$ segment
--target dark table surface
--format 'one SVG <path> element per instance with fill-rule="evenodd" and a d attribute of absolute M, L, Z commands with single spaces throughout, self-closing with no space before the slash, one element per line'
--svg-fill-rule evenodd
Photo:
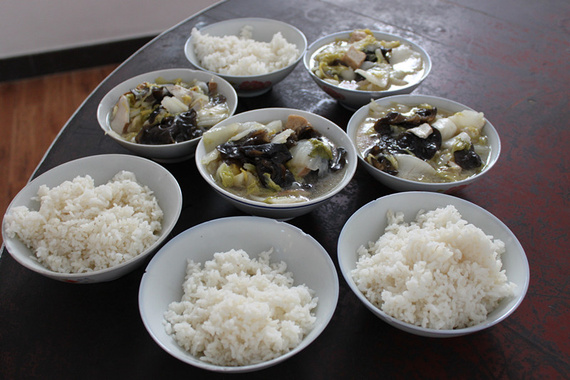
<path fill-rule="evenodd" d="M 155 69 L 189 66 L 182 48 L 193 26 L 238 17 L 265 17 L 289 22 L 304 32 L 309 42 L 333 32 L 367 27 L 399 35 L 422 45 L 432 55 L 433 72 L 415 92 L 450 98 L 483 112 L 498 130 L 502 140 L 502 154 L 498 163 L 485 178 L 453 195 L 478 204 L 498 217 L 516 234 L 526 252 L 532 272 L 527 297 L 513 315 L 500 324 L 482 332 L 458 338 L 437 339 L 414 336 L 391 327 L 374 316 L 357 299 L 340 276 L 340 295 L 335 315 L 323 334 L 302 352 L 284 363 L 259 372 L 232 376 L 236 378 L 314 379 L 355 378 L 442 378 L 523 379 L 570 378 L 568 225 L 569 221 L 569 112 L 570 5 L 567 0 L 405 0 L 401 1 L 365 0 L 302 1 L 228 0 L 190 18 L 159 36 L 121 65 L 86 100 L 69 121 L 40 164 L 35 175 L 75 158 L 103 153 L 129 153 L 102 133 L 95 118 L 97 103 L 110 88 L 129 77 Z M 147 334 L 138 312 L 137 294 L 144 267 L 118 280 L 103 284 L 74 285 L 47 279 L 22 267 L 4 250 L 0 260 L 0 378 L 13 379 L 42 378 L 78 379 L 83 378 L 218 378 L 224 376 L 184 364 L 163 351 Z M 393 192 L 370 179 L 360 167 L 351 184 L 328 204 L 307 215 L 288 221 L 315 237 L 324 246 L 337 266 L 336 245 L 339 232 L 350 215 L 367 202 Z M 265 107 L 289 107 L 315 112 L 346 128 L 351 113 L 322 93 L 301 66 L 265 96 L 240 100 L 238 112 Z M 185 197 L 182 214 L 173 234 L 210 219 L 241 214 L 208 189 L 191 162 L 166 165 L 180 182 Z"/>

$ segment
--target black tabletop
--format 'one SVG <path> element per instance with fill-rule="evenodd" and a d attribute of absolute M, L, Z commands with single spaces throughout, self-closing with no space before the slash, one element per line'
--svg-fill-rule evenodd
<path fill-rule="evenodd" d="M 527 296 L 516 312 L 500 324 L 482 332 L 458 338 L 438 339 L 421 337 L 400 331 L 379 320 L 358 301 L 339 273 L 340 295 L 336 311 L 328 327 L 310 346 L 286 362 L 262 371 L 232 377 L 237 378 L 324 378 L 514 378 L 570 378 L 568 223 L 570 219 L 568 166 L 569 110 L 570 6 L 566 0 L 530 1 L 405 0 L 396 2 L 377 0 L 282 1 L 228 0 L 191 17 L 160 35 L 122 64 L 83 103 L 54 142 L 34 175 L 40 174 L 60 164 L 84 156 L 109 153 L 130 153 L 102 133 L 96 119 L 97 104 L 107 91 L 129 77 L 159 68 L 190 67 L 182 49 L 193 27 L 232 18 L 263 17 L 288 22 L 304 32 L 309 42 L 338 31 L 369 28 L 399 35 L 422 45 L 432 57 L 433 71 L 415 93 L 450 98 L 484 113 L 497 129 L 502 139 L 502 154 L 495 168 L 478 182 L 453 195 L 478 204 L 498 217 L 517 235 L 530 261 L 531 281 Z M 74 285 L 47 279 L 22 267 L 4 250 L 0 259 L 0 378 L 15 379 L 42 378 L 219 378 L 224 376 L 182 363 L 165 352 L 147 334 L 138 312 L 138 290 L 144 267 L 113 282 L 88 285 Z M 361 206 L 393 191 L 372 180 L 361 166 L 349 186 L 325 205 L 306 215 L 289 221 L 317 239 L 329 253 L 338 270 L 335 247 L 344 222 Z M 240 99 L 237 112 L 266 107 L 290 107 L 318 113 L 345 128 L 352 114 L 320 90 L 300 65 L 287 78 L 262 97 Z M 179 180 L 184 196 L 183 213 L 172 235 L 210 219 L 243 214 L 210 190 L 191 161 L 165 165 Z"/>

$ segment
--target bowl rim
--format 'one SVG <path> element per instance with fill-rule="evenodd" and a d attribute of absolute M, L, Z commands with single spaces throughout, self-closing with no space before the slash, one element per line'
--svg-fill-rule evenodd
<path fill-rule="evenodd" d="M 124 154 L 98 154 L 96 155 L 87 156 L 68 161 L 56 166 L 43 173 L 26 184 L 11 201 L 4 216 L 5 217 L 20 200 L 23 196 L 24 191 L 28 191 L 32 188 L 38 188 L 45 183 L 45 179 L 58 172 L 65 172 L 69 166 L 76 166 L 86 161 L 101 160 L 130 160 L 133 162 L 142 162 L 146 166 L 151 166 L 161 172 L 175 184 L 174 192 L 176 196 L 176 203 L 175 207 L 177 211 L 173 218 L 173 223 L 162 229 L 161 234 L 157 240 L 143 251 L 136 256 L 126 261 L 114 266 L 95 271 L 80 273 L 65 273 L 53 271 L 49 269 L 37 261 L 37 266 L 32 265 L 21 257 L 27 256 L 19 252 L 12 252 L 9 248 L 9 241 L 17 239 L 21 242 L 18 237 L 8 237 L 2 220 L 2 234 L 4 246 L 11 256 L 20 264 L 30 270 L 48 277 L 61 280 L 77 280 L 94 277 L 116 271 L 121 269 L 145 258 L 162 244 L 168 237 L 174 228 L 182 210 L 182 192 L 180 186 L 175 178 L 169 171 L 159 164 L 149 159 L 139 156 Z M 124 169 L 118 168 L 108 172 L 110 173 L 115 172 L 109 176 L 109 180 L 114 174 Z M 35 259 L 35 253 L 30 250 L 30 255 L 31 259 Z M 79 175 L 75 175 L 68 180 L 71 180 Z M 143 186 L 147 184 L 141 183 Z"/>
<path fill-rule="evenodd" d="M 255 207 L 259 209 L 272 210 L 290 210 L 301 209 L 324 202 L 331 198 L 343 190 L 353 178 L 356 172 L 358 164 L 358 159 L 349 160 L 346 167 L 346 171 L 342 179 L 328 192 L 316 198 L 306 201 L 297 203 L 271 204 L 244 198 L 225 189 L 218 185 L 205 168 L 201 162 L 202 156 L 198 153 L 204 149 L 204 144 L 201 139 L 197 146 L 195 157 L 196 165 L 201 175 L 208 184 L 216 191 L 222 195 L 249 207 Z M 222 121 L 223 125 L 233 123 L 233 119 L 251 116 L 261 113 L 274 112 L 293 113 L 314 118 L 341 132 L 340 136 L 346 137 L 347 145 L 342 147 L 348 151 L 348 156 L 356 157 L 358 154 L 354 145 L 343 129 L 335 123 L 328 119 L 320 115 L 307 111 L 297 109 L 281 107 L 273 107 L 252 110 L 243 112 L 235 115 Z M 268 122 L 277 119 L 268 117 L 262 122 Z M 338 144 L 338 140 L 333 142 Z"/>
<path fill-rule="evenodd" d="M 155 70 L 139 74 L 135 76 L 128 78 L 117 84 L 111 89 L 100 99 L 96 112 L 96 116 L 100 127 L 106 135 L 125 146 L 136 150 L 144 148 L 150 152 L 164 149 L 170 146 L 182 147 L 186 145 L 195 145 L 202 137 L 197 137 L 192 139 L 172 144 L 164 144 L 156 145 L 135 143 L 124 139 L 112 131 L 108 122 L 109 114 L 112 111 L 102 104 L 107 101 L 114 105 L 118 99 L 113 102 L 111 102 L 112 94 L 116 92 L 122 87 L 126 88 L 128 83 L 141 83 L 145 81 L 149 81 L 149 77 L 155 76 L 168 75 L 171 73 L 183 73 L 189 76 L 202 76 L 206 74 L 211 75 L 215 81 L 226 85 L 229 94 L 223 94 L 227 98 L 231 97 L 235 103 L 230 109 L 230 117 L 234 115 L 237 109 L 238 103 L 238 96 L 236 91 L 232 85 L 226 80 L 215 73 L 190 68 L 178 67 L 168 68 Z"/>
<path fill-rule="evenodd" d="M 378 95 L 387 94 L 404 91 L 411 88 L 415 88 L 427 78 L 431 71 L 433 66 L 431 57 L 427 51 L 420 45 L 406 38 L 393 34 L 378 30 L 369 29 L 374 35 L 391 41 L 395 40 L 399 40 L 409 45 L 415 51 L 421 54 L 424 61 L 425 66 L 423 75 L 418 80 L 401 87 L 394 89 L 390 89 L 378 91 L 368 91 L 345 88 L 327 82 L 315 75 L 312 71 L 310 65 L 311 56 L 320 48 L 325 44 L 331 42 L 340 37 L 347 37 L 355 30 L 347 30 L 337 32 L 320 37 L 308 46 L 303 57 L 303 64 L 310 77 L 318 83 L 323 86 L 334 88 L 342 92 L 359 96 L 368 95 Z"/>
<path fill-rule="evenodd" d="M 461 198 L 446 194 L 426 191 L 408 191 L 394 193 L 377 198 L 360 207 L 357 211 L 350 216 L 343 227 L 339 236 L 337 246 L 337 258 L 342 275 L 353 293 L 364 305 L 368 309 L 384 321 L 399 329 L 416 335 L 441 338 L 454 337 L 474 333 L 488 328 L 500 323 L 513 313 L 524 300 L 530 284 L 530 271 L 529 262 L 523 247 L 517 237 L 507 225 L 497 217 L 482 207 L 476 204 Z M 516 285 L 520 289 L 514 297 L 517 301 L 495 319 L 491 321 L 485 321 L 474 326 L 457 329 L 441 329 L 441 330 L 426 328 L 405 322 L 389 315 L 369 301 L 357 287 L 348 268 L 346 255 L 342 249 L 343 244 L 349 233 L 349 228 L 365 213 L 383 203 L 389 202 L 394 203 L 396 198 L 408 197 L 444 199 L 451 205 L 470 208 L 487 219 L 493 220 L 512 241 L 517 255 L 522 262 L 524 283 Z M 381 231 L 377 239 L 385 232 Z M 363 246 L 369 242 L 362 242 Z M 433 209 L 439 206 L 428 208 Z M 422 207 L 427 210 L 427 207 Z M 385 215 L 380 217 L 385 218 Z"/>
<path fill-rule="evenodd" d="M 358 159 L 368 170 L 372 170 L 382 176 L 391 180 L 400 182 L 409 186 L 421 185 L 423 187 L 436 189 L 442 187 L 450 187 L 448 186 L 459 187 L 472 182 L 491 170 L 499 160 L 502 148 L 501 139 L 498 131 L 490 121 L 485 117 L 486 123 L 482 129 L 489 131 L 497 137 L 497 145 L 492 147 L 496 152 L 495 159 L 491 161 L 491 155 L 489 161 L 483 169 L 478 173 L 472 176 L 458 181 L 434 183 L 417 181 L 395 176 L 382 171 L 374 167 L 365 160 L 357 148 Z M 438 96 L 418 94 L 399 94 L 372 100 L 376 103 L 397 102 L 404 100 L 403 104 L 407 105 L 413 103 L 434 101 L 449 104 L 459 108 L 479 112 L 470 107 L 456 101 L 446 98 Z M 369 103 L 358 109 L 351 117 L 347 125 L 347 134 L 350 140 L 355 144 L 354 138 L 359 127 L 362 121 L 368 113 L 369 107 Z M 412 99 L 418 99 L 416 102 Z"/>
<path fill-rule="evenodd" d="M 154 341 L 166 352 L 177 359 L 187 364 L 207 370 L 223 373 L 241 373 L 257 371 L 276 365 L 296 355 L 313 343 L 324 331 L 332 319 L 337 308 L 340 289 L 340 284 L 337 272 L 331 257 L 326 249 L 313 237 L 305 232 L 300 228 L 287 222 L 259 216 L 229 216 L 206 221 L 189 228 L 175 237 L 156 253 L 147 265 L 140 282 L 138 294 L 139 313 L 146 330 Z M 175 352 L 162 340 L 154 333 L 153 324 L 148 316 L 148 312 L 145 289 L 150 281 L 148 273 L 170 253 L 169 249 L 180 240 L 182 241 L 193 235 L 204 234 L 202 231 L 227 225 L 232 223 L 249 224 L 253 226 L 261 224 L 284 231 L 289 231 L 308 242 L 318 251 L 330 271 L 332 282 L 331 300 L 334 301 L 322 316 L 322 323 L 317 324 L 305 335 L 300 344 L 284 354 L 270 360 L 259 363 L 240 366 L 222 366 L 200 361 L 200 360 L 181 348 L 181 352 Z M 297 285 L 298 280 L 292 272 Z M 287 264 L 289 270 L 289 262 L 284 259 Z M 178 285 L 182 288 L 182 282 Z M 191 254 L 186 255 L 189 259 Z M 212 250 L 212 258 L 214 253 Z"/>
<path fill-rule="evenodd" d="M 237 81 L 242 80 L 245 78 L 251 78 L 252 80 L 262 78 L 272 75 L 277 75 L 292 69 L 302 60 L 307 50 L 308 44 L 307 38 L 301 30 L 292 25 L 282 21 L 273 19 L 256 17 L 245 17 L 243 18 L 229 19 L 205 25 L 196 29 L 207 32 L 210 29 L 227 23 L 242 22 L 246 23 L 251 22 L 269 22 L 273 24 L 282 26 L 297 33 L 303 42 L 303 46 L 297 46 L 299 54 L 295 61 L 283 68 L 267 73 L 251 75 L 234 75 L 218 73 L 204 68 L 197 59 L 193 59 L 189 52 L 193 52 L 192 39 L 191 34 L 184 44 L 184 53 L 187 60 L 199 70 L 217 75 L 232 81 Z"/>

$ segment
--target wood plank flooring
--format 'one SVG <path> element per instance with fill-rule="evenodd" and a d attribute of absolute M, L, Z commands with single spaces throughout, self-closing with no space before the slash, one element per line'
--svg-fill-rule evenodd
<path fill-rule="evenodd" d="M 26 184 L 52 142 L 62 128 L 75 111 L 100 82 L 118 66 L 114 64 L 93 68 L 80 70 L 9 82 L 0 82 L 0 103 L 1 107 L 0 138 L 0 176 L 3 180 L 0 193 L 0 215 L 4 215 L 7 207 L 13 198 Z"/>

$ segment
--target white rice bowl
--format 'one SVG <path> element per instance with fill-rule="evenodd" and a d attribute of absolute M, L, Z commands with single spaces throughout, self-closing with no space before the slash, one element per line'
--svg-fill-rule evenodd
<path fill-rule="evenodd" d="M 316 319 L 314 312 L 319 299 L 313 296 L 314 292 L 304 284 L 293 285 L 294 279 L 292 273 L 287 272 L 287 265 L 284 261 L 276 262 L 270 258 L 272 250 L 260 253 L 258 258 L 242 250 L 232 250 L 225 252 L 216 252 L 211 259 L 202 265 L 191 260 L 188 264 L 186 278 L 183 284 L 184 294 L 181 300 L 172 302 L 165 313 L 165 329 L 187 351 L 205 361 L 216 365 L 229 366 L 240 366 L 259 363 L 279 357 L 297 346 L 313 326 Z"/>
<path fill-rule="evenodd" d="M 184 51 L 188 60 L 194 67 L 217 75 L 229 82 L 235 89 L 239 97 L 251 97 L 258 96 L 267 92 L 275 85 L 287 77 L 295 68 L 302 58 L 307 46 L 307 40 L 303 33 L 294 26 L 277 20 L 251 17 L 226 20 L 203 26 L 198 26 L 192 32 L 185 44 Z"/>
<path fill-rule="evenodd" d="M 194 27 L 191 33 L 194 50 L 201 64 L 206 69 L 221 74 L 241 76 L 267 74 L 286 67 L 294 62 L 301 55 L 296 45 L 288 42 L 280 32 L 275 33 L 269 42 L 253 40 L 253 27 L 245 24 L 239 35 L 212 36 L 207 33 L 202 33 Z"/>
<path fill-rule="evenodd" d="M 2 235 L 7 250 L 13 258 L 26 268 L 53 279 L 71 283 L 92 283 L 114 280 L 134 270 L 165 241 L 176 224 L 182 208 L 182 193 L 177 181 L 170 172 L 160 165 L 142 157 L 118 154 L 107 154 L 81 158 L 60 165 L 38 176 L 22 189 L 12 201 L 8 208 L 2 224 Z M 20 237 L 14 233 L 16 224 L 27 223 L 23 231 L 28 237 Z M 29 246 L 32 239 L 39 248 L 42 258 L 38 259 L 34 248 Z M 107 184 L 117 173 L 119 181 L 114 184 Z M 39 192 L 46 198 L 41 201 L 37 198 Z M 92 256 L 86 250 L 96 251 Z M 139 185 L 130 180 L 135 177 Z M 128 199 L 130 205 L 123 202 Z"/>
<path fill-rule="evenodd" d="M 529 275 L 528 263 L 522 247 L 510 230 L 487 211 L 469 202 L 447 195 L 429 192 L 406 192 L 383 197 L 364 206 L 348 220 L 339 237 L 338 254 L 341 271 L 354 293 L 374 314 L 397 328 L 419 335 L 434 337 L 446 337 L 463 335 L 484 329 L 501 321 L 514 311 L 522 301 L 528 287 Z M 416 220 L 416 216 L 422 209 L 425 213 Z"/>
<path fill-rule="evenodd" d="M 299 353 L 318 337 L 332 318 L 338 299 L 339 285 L 335 267 L 326 250 L 313 238 L 292 225 L 267 218 L 247 216 L 216 219 L 193 227 L 180 234 L 163 247 L 150 262 L 142 279 L 139 291 L 139 308 L 144 325 L 151 336 L 160 347 L 177 359 L 199 368 L 222 373 L 239 373 L 257 371 L 277 364 Z M 237 268 L 249 268 L 243 273 L 230 274 Z M 196 299 L 194 306 L 184 303 L 189 299 Z M 272 251 L 269 257 L 260 253 Z M 223 284 L 216 289 L 208 286 Z M 219 334 L 219 338 L 211 338 L 214 333 Z M 178 341 L 189 343 L 186 347 Z M 207 345 L 208 354 L 203 352 Z"/>
<path fill-rule="evenodd" d="M 12 238 L 17 237 L 33 250 L 39 262 L 54 272 L 65 273 L 86 273 L 110 268 L 125 262 L 137 256 L 157 241 L 162 227 L 163 212 L 149 187 L 138 183 L 135 173 L 128 171 L 120 171 L 107 182 L 96 186 L 92 177 L 88 175 L 75 177 L 51 188 L 45 185 L 39 186 L 37 198 L 41 204 L 38 210 L 30 209 L 25 206 L 14 207 L 5 215 L 4 222 L 7 235 Z"/>

